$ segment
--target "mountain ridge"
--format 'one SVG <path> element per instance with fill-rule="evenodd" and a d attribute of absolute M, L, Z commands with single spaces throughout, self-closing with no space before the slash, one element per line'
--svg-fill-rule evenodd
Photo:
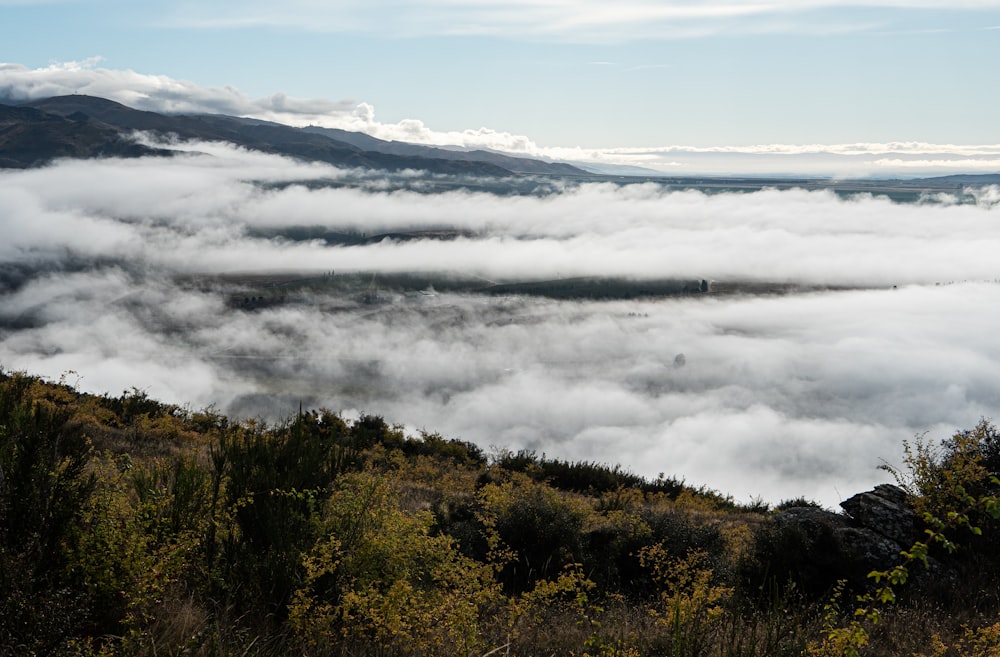
<path fill-rule="evenodd" d="M 849 192 L 869 191 L 876 193 L 898 190 L 948 191 L 955 186 L 1000 184 L 1000 173 L 978 174 L 957 174 L 907 179 L 837 179 L 821 177 L 677 175 L 639 167 L 548 161 L 490 150 L 427 145 L 383 140 L 364 133 L 314 126 L 299 128 L 265 120 L 219 114 L 168 114 L 136 109 L 109 99 L 75 93 L 15 103 L 8 98 L 0 98 L 0 169 L 40 166 L 59 158 L 167 156 L 175 151 L 138 144 L 130 136 L 135 131 L 145 131 L 187 139 L 229 142 L 254 150 L 350 168 L 391 171 L 416 170 L 439 174 L 513 180 L 520 176 L 542 175 L 574 179 L 578 182 L 590 180 L 626 179 L 630 182 L 655 181 L 672 186 L 677 185 L 709 189 L 749 189 L 764 186 L 842 189 Z"/>
<path fill-rule="evenodd" d="M 107 125 L 92 123 L 76 111 L 64 117 L 45 112 L 31 107 L 0 105 L 0 168 L 28 168 L 45 164 L 53 159 L 63 157 L 85 158 L 96 157 L 135 157 L 151 155 L 166 155 L 167 151 L 141 145 L 127 139 L 117 130 Z"/>
<path fill-rule="evenodd" d="M 136 156 L 165 152 L 133 144 L 131 149 L 121 145 L 129 132 L 146 131 L 188 139 L 230 142 L 255 150 L 347 167 L 397 171 L 411 169 L 441 174 L 505 177 L 525 173 L 555 175 L 589 175 L 584 170 L 564 164 L 554 164 L 486 153 L 472 154 L 416 145 L 402 146 L 357 133 L 332 131 L 326 134 L 276 123 L 218 114 L 165 114 L 135 109 L 109 99 L 84 95 L 67 95 L 34 100 L 14 105 L 2 105 L 5 119 L 0 140 L 0 166 L 11 167 L 35 166 L 59 157 Z M 368 147 L 335 137 L 342 133 Z M 42 114 L 25 113 L 26 108 Z"/>
<path fill-rule="evenodd" d="M 320 134 L 352 144 L 365 149 L 392 155 L 426 157 L 463 161 L 487 162 L 507 169 L 515 173 L 539 174 L 578 175 L 590 173 L 583 169 L 563 162 L 549 162 L 532 158 L 516 156 L 483 149 L 466 150 L 462 149 L 455 150 L 406 142 L 381 140 L 366 134 L 316 126 L 308 126 L 302 130 L 314 134 Z"/>

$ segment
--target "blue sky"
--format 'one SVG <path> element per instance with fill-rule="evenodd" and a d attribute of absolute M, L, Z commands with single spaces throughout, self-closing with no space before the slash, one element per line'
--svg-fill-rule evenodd
<path fill-rule="evenodd" d="M 35 71 L 61 67 L 105 71 L 106 87 L 117 71 L 122 85 L 132 84 L 128 72 L 207 89 L 234 88 L 250 102 L 283 94 L 292 99 L 325 99 L 338 108 L 363 106 L 374 135 L 401 139 L 399 124 L 424 131 L 417 141 L 456 142 L 455 134 L 481 130 L 531 140 L 525 151 L 557 158 L 575 154 L 564 149 L 628 149 L 606 158 L 681 172 L 708 166 L 662 150 L 674 146 L 761 151 L 759 145 L 833 145 L 902 142 L 963 146 L 1000 144 L 1000 79 L 1000 0 L 845 2 L 821 0 L 712 0 L 697 2 L 635 0 L 621 3 L 573 0 L 487 2 L 482 0 L 220 2 L 165 2 L 0 0 L 0 61 Z M 921 149 L 880 149 L 896 162 L 901 152 L 919 162 L 952 161 L 938 170 L 1000 171 L 1000 148 L 961 154 L 957 148 Z M 0 90 L 24 83 L 0 77 Z M 792 167 L 811 167 L 798 152 Z M 964 169 L 955 157 L 973 162 Z"/>

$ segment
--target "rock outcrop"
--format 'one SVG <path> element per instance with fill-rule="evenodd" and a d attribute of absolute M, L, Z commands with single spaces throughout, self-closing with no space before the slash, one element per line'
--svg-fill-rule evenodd
<path fill-rule="evenodd" d="M 916 515 L 907 503 L 905 491 L 895 485 L 883 484 L 870 491 L 858 494 L 841 503 L 845 513 L 837 513 L 812 506 L 786 508 L 775 517 L 779 528 L 799 534 L 813 560 L 841 564 L 847 573 L 862 577 L 872 570 L 886 568 L 903 560 L 899 552 L 910 548 L 920 536 Z"/>
<path fill-rule="evenodd" d="M 897 486 L 886 484 L 880 484 L 871 491 L 859 493 L 844 501 L 840 505 L 856 525 L 876 533 L 907 550 L 918 536 L 917 518 L 914 510 L 908 505 L 906 492 Z"/>

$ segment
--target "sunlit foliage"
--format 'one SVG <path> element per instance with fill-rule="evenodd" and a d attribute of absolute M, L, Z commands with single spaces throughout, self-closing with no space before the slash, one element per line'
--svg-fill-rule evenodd
<path fill-rule="evenodd" d="M 765 504 L 737 505 L 724 495 L 687 486 L 672 477 L 646 481 L 614 466 L 553 460 L 530 452 L 485 454 L 474 445 L 426 433 L 414 437 L 370 414 L 350 422 L 326 410 L 303 410 L 277 426 L 161 404 L 135 388 L 116 397 L 81 394 L 65 382 L 0 371 L 0 655 L 217 655 L 414 656 L 565 655 L 574 657 L 864 655 L 988 657 L 1000 652 L 1000 560 L 995 539 L 1000 448 L 997 430 L 986 421 L 935 446 L 921 437 L 907 446 L 906 470 L 895 473 L 924 519 L 927 536 L 866 579 L 837 547 L 778 522 Z M 780 505 L 823 511 L 802 499 Z"/>

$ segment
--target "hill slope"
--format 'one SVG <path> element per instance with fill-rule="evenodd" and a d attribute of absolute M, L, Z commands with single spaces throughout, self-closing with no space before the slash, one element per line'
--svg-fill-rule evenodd
<path fill-rule="evenodd" d="M 110 155 L 128 150 L 114 145 L 123 141 L 120 135 L 139 130 L 190 139 L 231 142 L 251 149 L 342 166 L 395 171 L 410 169 L 442 174 L 504 177 L 516 173 L 578 175 L 587 173 L 572 166 L 511 157 L 480 151 L 471 153 L 385 142 L 357 133 L 296 128 L 276 123 L 219 115 L 168 115 L 134 109 L 110 100 L 82 95 L 70 95 L 36 100 L 6 109 L 8 128 L 26 136 L 18 141 L 11 140 L 0 156 L 7 166 L 24 166 L 58 157 L 89 157 L 93 154 Z M 59 139 L 54 127 L 58 122 L 45 116 L 63 118 L 75 131 L 87 134 Z M 41 114 L 15 113 L 27 109 L 37 110 Z M 69 146 L 77 141 L 81 146 L 75 149 Z"/>
<path fill-rule="evenodd" d="M 563 163 L 554 163 L 523 157 L 518 157 L 485 150 L 455 150 L 403 142 L 381 140 L 362 133 L 357 133 L 340 130 L 310 126 L 302 130 L 310 133 L 323 135 L 349 143 L 370 151 L 406 157 L 423 157 L 468 162 L 484 162 L 496 165 L 516 173 L 568 175 L 585 175 L 589 172 L 572 165 Z"/>
<path fill-rule="evenodd" d="M 123 138 L 119 131 L 107 125 L 94 123 L 78 113 L 71 113 L 66 116 L 55 115 L 31 108 L 0 105 L 0 168 L 25 168 L 42 164 L 59 157 L 87 158 L 96 157 L 134 157 L 157 154 L 166 154 L 166 151 L 148 148 Z"/>
<path fill-rule="evenodd" d="M 876 556 L 893 531 L 922 536 L 916 522 L 865 532 L 855 526 L 863 513 L 835 514 L 798 499 L 775 510 L 733 505 L 729 499 L 662 477 L 651 482 L 614 467 L 500 451 L 489 459 L 475 445 L 427 433 L 415 438 L 371 415 L 348 421 L 329 411 L 307 411 L 276 427 L 158 403 L 136 388 L 117 396 L 83 394 L 64 384 L 0 370 L 0 654 L 99 655 L 387 655 L 441 657 L 463 654 L 753 657 L 870 654 L 910 657 L 935 644 L 937 656 L 984 657 L 1000 650 L 999 550 L 992 539 L 957 531 L 964 522 L 996 533 L 1000 511 L 982 482 L 998 466 L 1000 434 L 984 421 L 974 431 L 958 433 L 936 452 L 916 449 L 911 495 L 897 488 L 865 507 L 891 519 L 910 506 L 936 515 L 963 552 L 952 555 L 930 540 L 933 572 L 911 562 L 887 589 L 894 605 L 853 596 L 866 590 L 866 573 L 901 562 L 900 554 Z"/>

